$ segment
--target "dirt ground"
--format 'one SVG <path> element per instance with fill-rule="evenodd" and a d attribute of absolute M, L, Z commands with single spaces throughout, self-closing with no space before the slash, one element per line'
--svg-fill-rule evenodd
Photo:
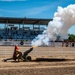
<path fill-rule="evenodd" d="M 75 48 L 65 47 L 40 47 L 38 48 L 37 48 L 31 53 L 30 54 L 32 58 L 33 59 L 29 62 L 24 61 L 26 62 L 24 62 L 20 61 L 22 62 L 17 62 L 16 60 L 16 62 L 12 60 L 5 62 L 1 61 L 7 57 L 0 57 L 0 75 L 75 75 Z M 25 48 L 27 49 L 30 47 Z"/>

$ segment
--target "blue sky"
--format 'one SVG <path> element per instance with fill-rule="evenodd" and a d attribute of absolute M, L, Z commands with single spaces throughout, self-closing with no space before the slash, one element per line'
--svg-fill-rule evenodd
<path fill-rule="evenodd" d="M 33 18 L 49 18 L 47 19 L 53 18 L 54 14 L 57 10 L 58 6 L 60 6 L 64 8 L 65 7 L 71 4 L 75 4 L 75 0 L 0 0 L 0 16 L 3 17 L 20 17 L 24 18 L 22 17 Z M 75 34 L 75 26 L 73 27 L 71 27 L 73 28 L 69 30 L 69 32 Z"/>

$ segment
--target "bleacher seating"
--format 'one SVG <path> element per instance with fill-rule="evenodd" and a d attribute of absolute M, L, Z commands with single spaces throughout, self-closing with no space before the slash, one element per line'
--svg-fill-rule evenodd
<path fill-rule="evenodd" d="M 17 39 L 21 40 L 19 39 L 29 40 L 33 40 L 37 35 L 42 33 L 41 29 L 39 32 L 39 30 L 35 31 L 37 30 L 31 30 L 28 26 L 28 29 L 27 30 L 22 28 L 20 29 L 10 29 L 12 28 L 4 29 L 0 29 L 0 40 L 5 39 L 9 39 L 14 40 L 12 39 L 19 40 Z"/>

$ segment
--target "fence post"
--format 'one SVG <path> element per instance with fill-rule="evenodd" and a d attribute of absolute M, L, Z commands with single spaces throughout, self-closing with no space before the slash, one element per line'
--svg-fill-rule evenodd
<path fill-rule="evenodd" d="M 6 58 L 6 47 L 4 47 L 4 55 Z"/>

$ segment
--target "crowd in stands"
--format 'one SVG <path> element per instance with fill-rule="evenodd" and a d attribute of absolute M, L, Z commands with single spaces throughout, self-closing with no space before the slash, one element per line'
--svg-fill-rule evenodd
<path fill-rule="evenodd" d="M 30 40 L 34 39 L 37 35 L 42 33 L 42 31 L 36 30 L 38 31 L 34 30 L 25 30 L 21 29 L 20 31 L 20 29 L 14 30 L 7 28 L 9 29 L 0 29 L 0 40 L 3 39 L 12 39 L 10 40 L 15 39 L 15 40 L 19 39 Z"/>
<path fill-rule="evenodd" d="M 5 40 L 9 39 L 10 40 L 19 40 L 21 41 L 20 44 L 21 45 L 25 44 L 24 43 L 24 42 L 20 40 L 22 40 L 30 41 L 34 39 L 38 34 L 42 34 L 43 30 L 39 30 L 33 29 L 35 30 L 25 29 L 26 30 L 22 29 L 13 29 L 7 28 L 9 29 L 0 29 L 0 40 Z M 64 42 L 60 41 L 62 42 L 62 47 L 66 46 L 67 47 L 72 47 L 70 46 L 74 47 L 75 45 L 75 41 L 62 41 Z M 57 42 L 58 42 L 58 41 L 57 40 Z"/>

